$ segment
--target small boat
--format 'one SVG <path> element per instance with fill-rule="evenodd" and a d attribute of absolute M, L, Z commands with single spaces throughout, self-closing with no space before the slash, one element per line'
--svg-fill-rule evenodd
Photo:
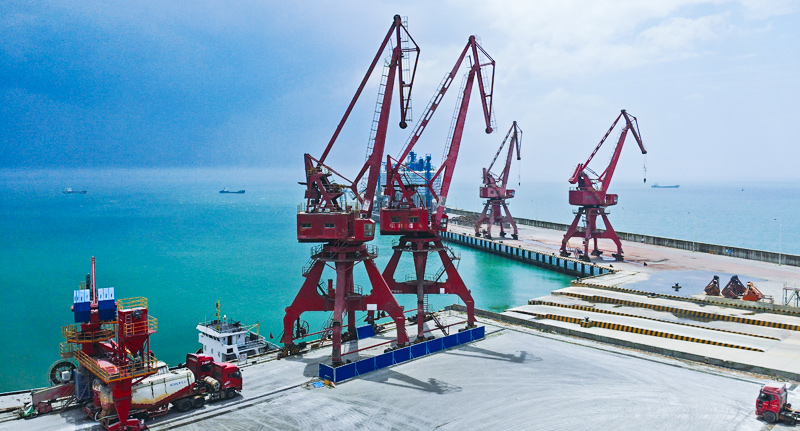
<path fill-rule="evenodd" d="M 74 190 L 71 188 L 66 188 L 61 192 L 64 194 L 86 194 L 87 192 L 87 190 Z"/>
<path fill-rule="evenodd" d="M 220 304 L 217 300 L 216 309 L 216 319 L 198 324 L 196 328 L 199 333 L 199 341 L 202 346 L 197 352 L 211 356 L 218 361 L 234 361 L 245 362 L 249 358 L 261 355 L 278 349 L 278 346 L 267 341 L 265 337 L 260 335 L 258 329 L 260 324 L 244 325 L 225 316 L 220 317 Z"/>
<path fill-rule="evenodd" d="M 223 189 L 219 191 L 219 193 L 228 194 L 244 194 L 246 190 L 231 191 L 226 188 L 223 188 Z"/>
<path fill-rule="evenodd" d="M 662 186 L 657 183 L 651 186 L 651 188 L 678 188 L 681 186 L 679 185 L 672 185 Z"/>

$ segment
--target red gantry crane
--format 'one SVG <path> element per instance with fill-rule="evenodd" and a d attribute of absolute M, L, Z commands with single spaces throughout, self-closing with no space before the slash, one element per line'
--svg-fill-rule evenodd
<path fill-rule="evenodd" d="M 518 239 L 518 229 L 515 222 L 508 209 L 505 200 L 515 197 L 515 190 L 507 188 L 511 163 L 514 152 L 516 149 L 516 159 L 520 160 L 520 152 L 522 133 L 515 120 L 508 133 L 502 142 L 489 168 L 483 168 L 483 185 L 479 191 L 479 197 L 487 199 L 485 206 L 475 225 L 475 235 L 480 237 L 482 224 L 486 224 L 485 237 L 491 239 L 492 225 L 499 224 L 500 236 L 504 238 L 506 234 L 504 226 L 507 222 L 513 228 L 512 239 Z M 491 170 L 509 138 L 511 138 L 504 167 L 500 175 L 493 174 Z"/>
<path fill-rule="evenodd" d="M 445 205 L 458 155 L 473 84 L 477 79 L 486 126 L 485 133 L 492 133 L 492 104 L 495 62 L 476 41 L 474 36 L 470 36 L 466 45 L 452 69 L 443 79 L 406 145 L 400 157 L 395 159 L 387 155 L 386 172 L 385 205 L 380 211 L 380 226 L 382 235 L 401 235 L 392 257 L 383 272 L 383 276 L 395 294 L 417 294 L 417 340 L 424 340 L 425 298 L 427 294 L 456 294 L 465 302 L 468 316 L 467 327 L 474 327 L 474 301 L 459 274 L 454 262 L 457 258 L 450 249 L 443 245 L 439 233 L 447 228 L 448 217 L 445 213 Z M 470 57 L 470 67 L 466 74 L 446 145 L 444 162 L 430 180 L 400 164 L 414 147 L 451 84 L 466 57 Z M 405 251 L 412 254 L 415 272 L 408 280 L 398 281 L 394 277 L 401 256 Z M 428 253 L 437 252 L 443 266 L 436 275 L 425 275 Z M 419 192 L 419 188 L 426 188 L 433 198 L 430 208 Z M 403 175 L 417 175 L 416 181 L 412 181 Z M 442 183 L 438 191 L 434 186 L 438 180 Z M 491 69 L 490 80 L 487 69 Z"/>
<path fill-rule="evenodd" d="M 583 254 L 579 256 L 582 260 L 589 261 L 589 244 L 592 239 L 594 243 L 593 255 L 599 256 L 602 252 L 598 249 L 597 241 L 600 237 L 610 239 L 617 245 L 617 252 L 612 255 L 618 260 L 623 260 L 623 252 L 620 240 L 608 219 L 604 208 L 618 204 L 618 195 L 607 193 L 612 178 L 615 170 L 628 132 L 632 133 L 638 144 L 642 154 L 648 154 L 642 142 L 638 128 L 638 120 L 623 109 L 599 143 L 586 161 L 578 165 L 569 181 L 572 184 L 577 184 L 576 188 L 569 191 L 569 204 L 580 206 L 575 217 L 564 236 L 560 250 L 562 256 L 569 256 L 567 246 L 569 239 L 581 236 L 584 240 Z M 608 166 L 599 176 L 593 172 L 588 166 L 616 125 L 622 117 L 625 121 Z M 597 230 L 596 220 L 599 215 L 602 219 L 605 227 L 604 231 Z M 585 229 L 582 233 L 578 228 L 579 222 L 585 218 Z M 579 249 L 575 252 L 580 254 Z"/>
<path fill-rule="evenodd" d="M 305 153 L 305 207 L 297 214 L 297 237 L 299 242 L 323 242 L 311 250 L 311 263 L 302 271 L 305 280 L 293 303 L 285 310 L 283 339 L 285 355 L 295 353 L 300 350 L 293 340 L 304 337 L 304 330 L 292 331 L 296 321 L 300 329 L 299 316 L 305 311 L 333 311 L 331 332 L 333 345 L 332 361 L 334 365 L 342 364 L 341 353 L 343 314 L 348 314 L 348 335 L 355 338 L 355 311 L 384 311 L 396 322 L 398 346 L 408 344 L 403 309 L 397 302 L 373 261 L 377 254 L 377 249 L 364 244 L 374 238 L 375 222 L 371 219 L 374 198 L 382 161 L 392 96 L 396 79 L 401 117 L 400 127 L 405 129 L 410 107 L 410 94 L 416 69 L 419 49 L 403 24 L 400 16 L 396 15 L 390 28 L 349 106 L 319 160 Z M 370 139 L 367 160 L 353 180 L 349 180 L 324 163 L 372 72 L 389 43 L 393 46 L 381 82 L 373 132 Z M 359 263 L 363 264 L 371 284 L 371 293 L 365 294 L 354 284 L 353 270 Z M 337 281 L 320 282 L 325 267 L 334 268 Z M 338 184 L 330 179 L 334 174 L 349 184 Z M 366 178 L 366 187 L 361 194 L 358 189 L 360 181 Z M 354 197 L 349 205 L 346 201 L 346 192 Z M 410 57 L 414 57 L 413 70 L 410 66 Z"/>

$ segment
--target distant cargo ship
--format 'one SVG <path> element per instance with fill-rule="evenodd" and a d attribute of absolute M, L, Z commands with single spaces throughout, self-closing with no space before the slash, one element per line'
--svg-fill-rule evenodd
<path fill-rule="evenodd" d="M 662 186 L 656 183 L 651 186 L 651 188 L 678 188 L 681 186 L 679 185 L 674 185 Z"/>
<path fill-rule="evenodd" d="M 226 188 L 223 188 L 223 189 L 219 191 L 219 193 L 228 194 L 244 194 L 246 190 L 230 191 Z"/>
<path fill-rule="evenodd" d="M 64 194 L 86 194 L 87 192 L 87 190 L 74 190 L 71 188 L 66 188 L 61 192 Z"/>

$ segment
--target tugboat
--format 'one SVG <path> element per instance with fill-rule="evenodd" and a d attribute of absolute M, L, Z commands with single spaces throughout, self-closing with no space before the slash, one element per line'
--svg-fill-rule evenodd
<path fill-rule="evenodd" d="M 246 190 L 230 191 L 226 188 L 223 188 L 223 189 L 219 191 L 219 193 L 226 194 L 244 194 Z"/>
<path fill-rule="evenodd" d="M 86 194 L 87 192 L 87 190 L 74 190 L 71 188 L 66 188 L 61 192 L 64 194 Z"/>
<path fill-rule="evenodd" d="M 199 332 L 199 341 L 202 346 L 197 352 L 213 357 L 215 361 L 229 362 L 234 361 L 245 362 L 249 357 L 260 355 L 279 348 L 258 333 L 259 324 L 243 325 L 239 322 L 228 318 L 224 315 L 220 318 L 220 302 L 216 301 L 216 319 L 198 324 L 196 328 Z"/>

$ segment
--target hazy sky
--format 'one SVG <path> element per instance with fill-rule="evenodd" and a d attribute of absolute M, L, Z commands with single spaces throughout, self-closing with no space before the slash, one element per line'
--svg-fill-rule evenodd
<path fill-rule="evenodd" d="M 584 161 L 623 107 L 638 118 L 647 156 L 648 182 L 799 179 L 800 129 L 800 2 L 775 0 L 707 1 L 688 0 L 500 1 L 306 2 L 240 1 L 25 1 L 4 1 L 0 7 L 0 110 L 0 167 L 244 166 L 291 170 L 302 176 L 302 153 L 321 154 L 396 13 L 408 17 L 409 31 L 422 49 L 412 101 L 417 119 L 445 72 L 449 70 L 471 33 L 497 61 L 495 96 L 497 134 L 484 135 L 479 103 L 471 105 L 457 178 L 479 178 L 514 119 L 524 131 L 522 173 L 515 164 L 512 174 L 528 181 L 566 181 L 577 163 Z M 363 161 L 378 83 L 368 85 L 330 161 L 349 174 Z M 439 161 L 458 90 L 454 85 L 418 147 Z M 627 142 L 616 178 L 641 181 L 643 159 L 633 141 Z M 400 131 L 393 111 L 387 149 L 395 155 L 412 128 Z M 600 172 L 608 159 L 601 154 L 591 166 Z"/>

